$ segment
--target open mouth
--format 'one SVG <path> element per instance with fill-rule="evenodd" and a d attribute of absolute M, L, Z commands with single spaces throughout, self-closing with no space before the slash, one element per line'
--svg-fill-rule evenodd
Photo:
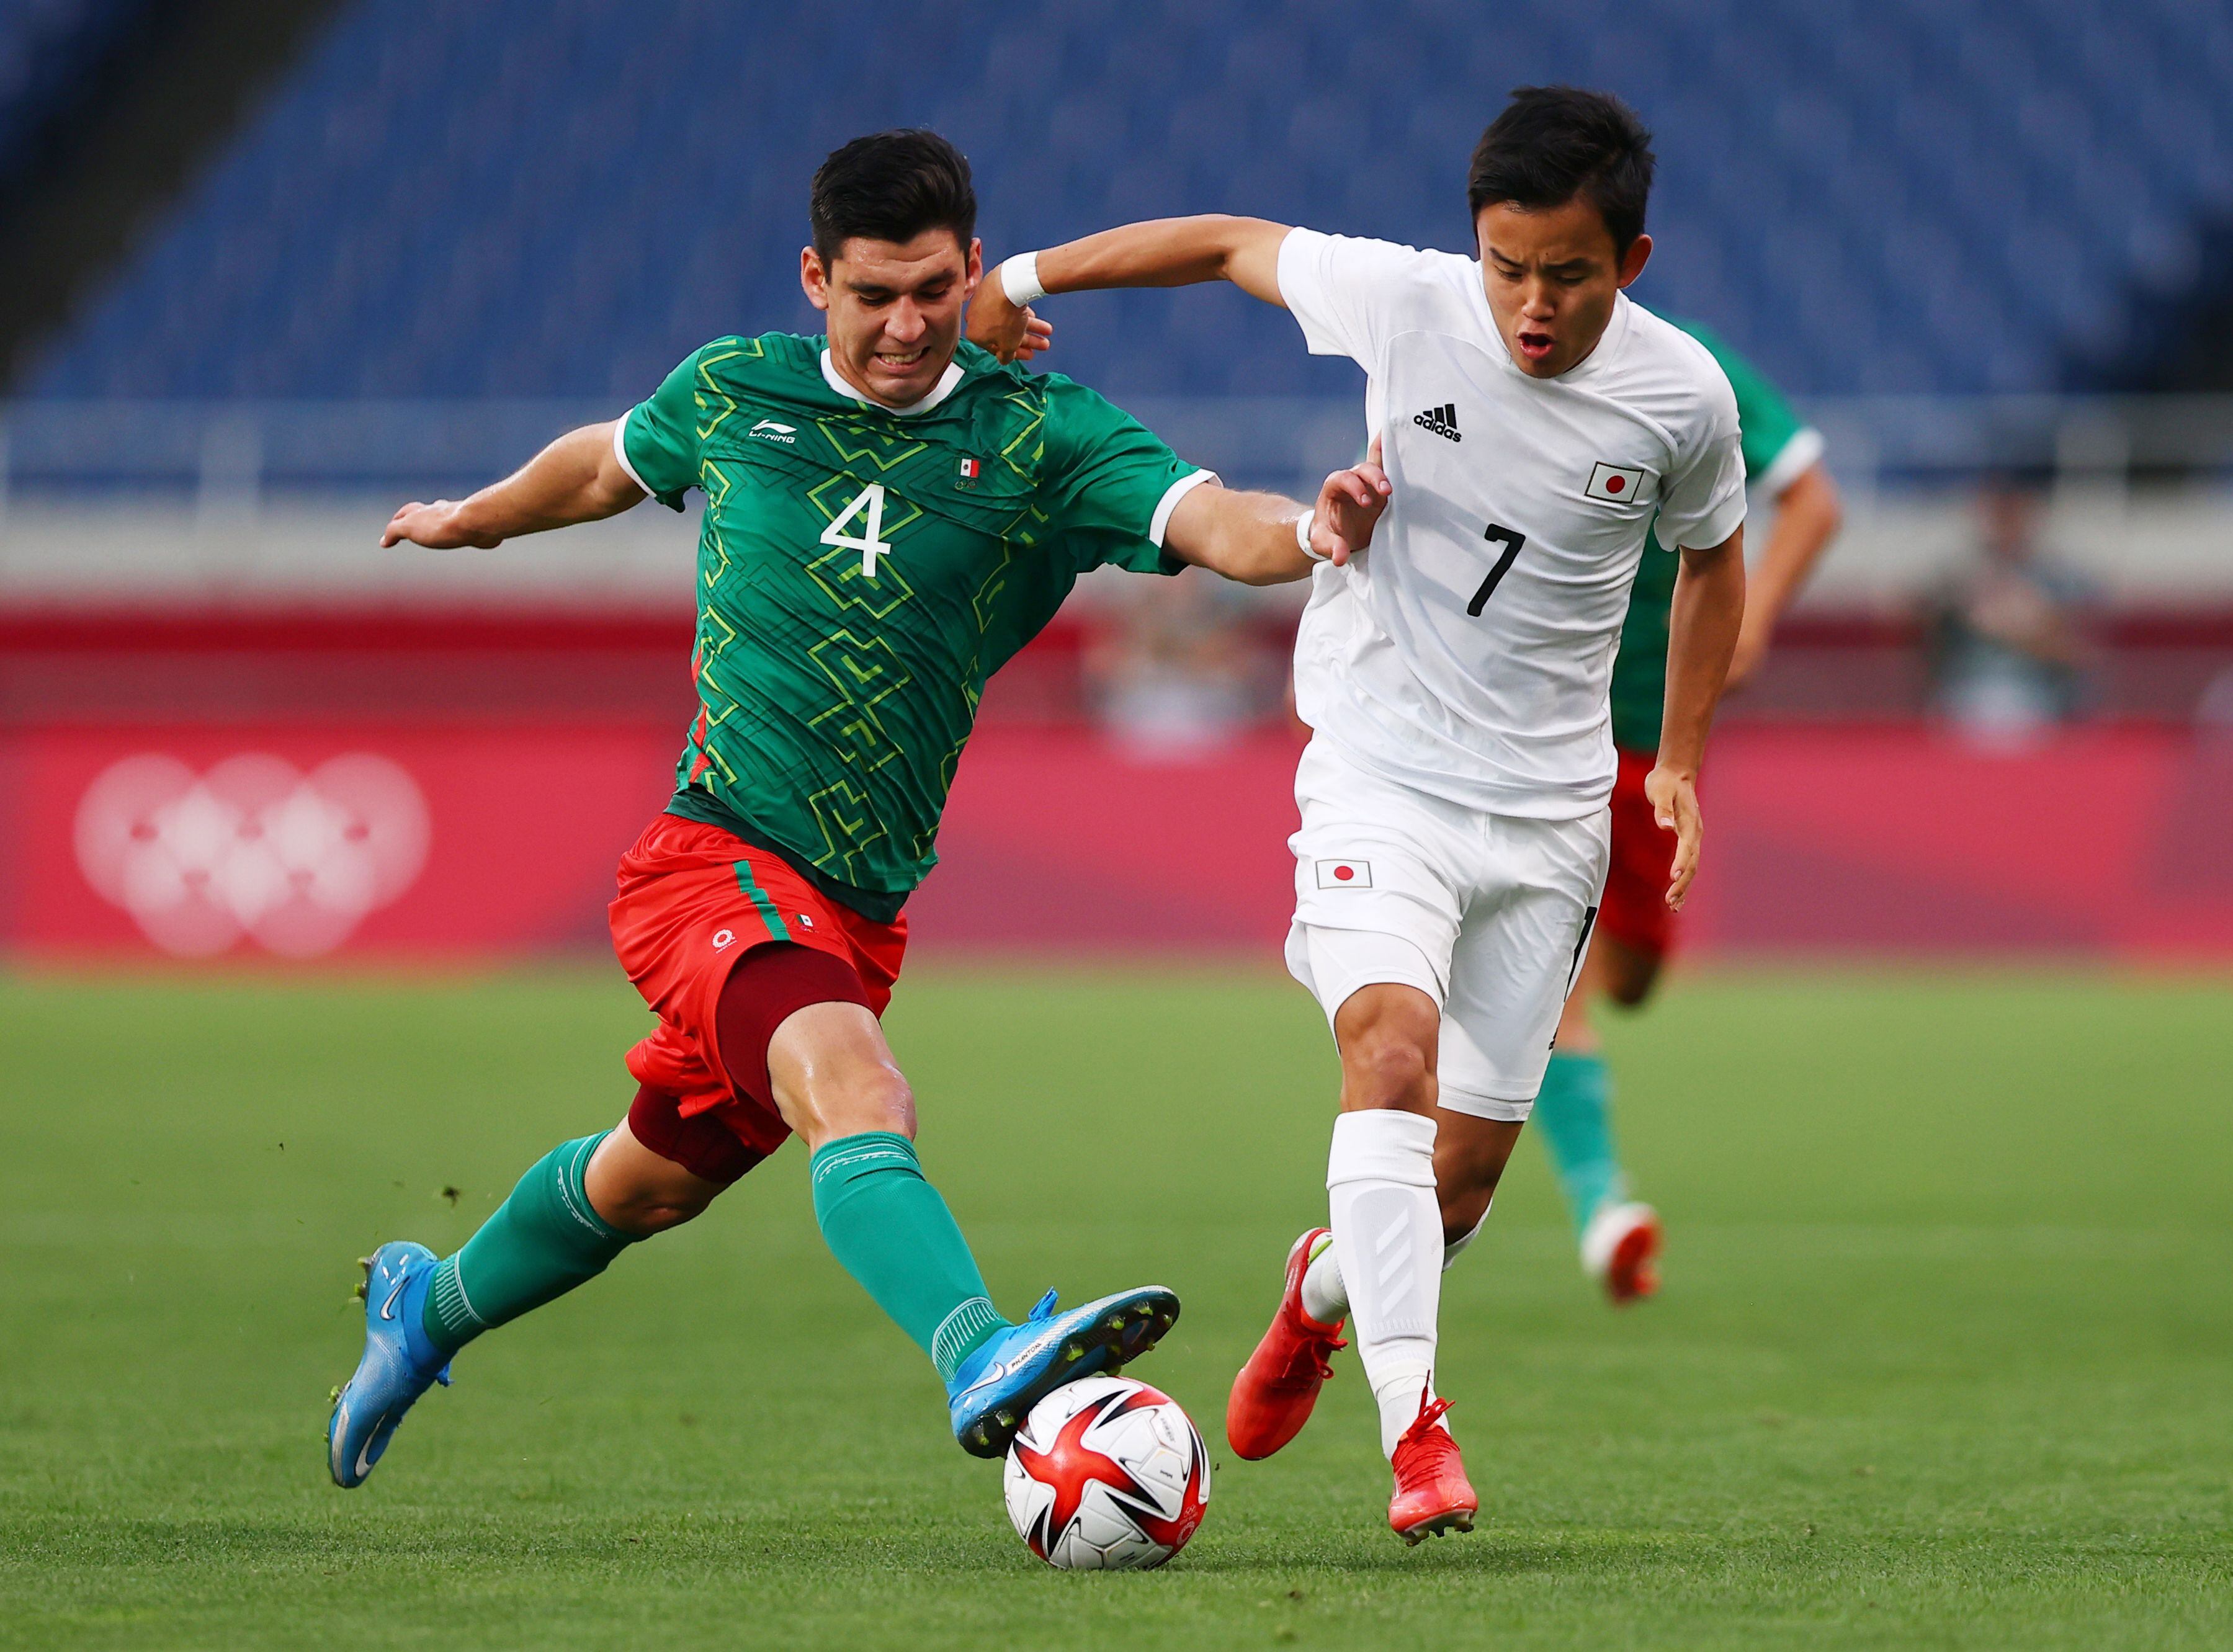
<path fill-rule="evenodd" d="M 927 355 L 927 350 L 921 346 L 907 352 L 881 351 L 875 353 L 874 359 L 876 365 L 888 372 L 902 374 L 911 372 L 920 366 Z"/>
<path fill-rule="evenodd" d="M 1552 335 L 1545 331 L 1522 330 L 1516 335 L 1517 347 L 1523 356 L 1531 361 L 1537 361 L 1546 360 L 1554 348 L 1554 341 Z"/>

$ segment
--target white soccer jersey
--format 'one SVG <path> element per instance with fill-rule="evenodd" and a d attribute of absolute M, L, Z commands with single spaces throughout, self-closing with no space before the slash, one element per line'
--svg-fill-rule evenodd
<path fill-rule="evenodd" d="M 1622 296 L 1596 349 L 1557 379 L 1532 379 L 1514 364 L 1489 312 L 1480 264 L 1464 257 L 1295 229 L 1281 244 L 1279 287 L 1313 353 L 1348 354 L 1367 371 L 1367 429 L 1380 437 L 1394 494 L 1369 552 L 1345 568 L 1319 567 L 1297 641 L 1296 699 L 1302 719 L 1366 769 L 1456 803 L 1493 813 L 1542 818 L 1576 818 L 1603 805 L 1616 774 L 1608 706 L 1610 678 L 1631 584 L 1656 517 L 1664 543 L 1701 549 L 1725 542 L 1745 516 L 1744 471 L 1734 393 L 1705 347 Z"/>

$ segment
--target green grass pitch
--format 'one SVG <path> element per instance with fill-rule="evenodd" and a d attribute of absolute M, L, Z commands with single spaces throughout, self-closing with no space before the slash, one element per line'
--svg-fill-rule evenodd
<path fill-rule="evenodd" d="M 1315 1011 L 1282 979 L 1227 970 L 968 972 L 927 961 L 902 990 L 890 1024 L 921 1096 L 924 1162 L 961 1218 L 1003 1306 L 1160 1279 L 1182 1292 L 1184 1319 L 1140 1371 L 1191 1409 L 1220 1463 L 1208 1523 L 1167 1572 L 1077 1577 L 1045 1571 L 1008 1530 L 996 1469 L 956 1450 L 928 1365 L 841 1274 L 816 1237 L 795 1145 L 688 1229 L 628 1255 L 589 1289 L 474 1346 L 408 1422 L 368 1487 L 344 1495 L 323 1476 L 325 1395 L 356 1357 L 353 1259 L 387 1236 L 453 1246 L 549 1145 L 612 1122 L 628 1091 L 617 1059 L 643 1014 L 615 972 L 586 969 L 459 981 L 18 979 L 0 986 L 0 1647 L 2195 1647 L 2233 1644 L 2232 987 L 2223 978 L 1799 972 L 1696 976 L 1612 1033 L 1631 1155 L 1670 1224 L 1667 1290 L 1654 1304 L 1616 1315 L 1582 1285 L 1537 1148 L 1525 1142 L 1488 1232 L 1446 1281 L 1442 1379 L 1485 1509 L 1477 1532 L 1408 1551 L 1384 1528 L 1385 1474 L 1352 1354 L 1303 1439 L 1268 1464 L 1234 1463 L 1221 1441 L 1225 1387 L 1272 1306 L 1285 1245 L 1320 1213 L 1331 1061 Z"/>

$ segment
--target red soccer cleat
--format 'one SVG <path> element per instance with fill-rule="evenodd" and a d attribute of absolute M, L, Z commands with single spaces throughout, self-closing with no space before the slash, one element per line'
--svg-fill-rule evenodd
<path fill-rule="evenodd" d="M 1398 1441 L 1392 1460 L 1396 1484 L 1390 1507 L 1390 1525 L 1407 1544 L 1416 1545 L 1429 1536 L 1471 1530 L 1479 1501 L 1467 1478 L 1457 1446 L 1441 1420 L 1450 1406 L 1447 1399 L 1427 1402 L 1423 1389 L 1420 1414 Z"/>
<path fill-rule="evenodd" d="M 1624 1306 L 1655 1294 L 1660 1285 L 1657 1262 L 1663 1234 L 1656 1211 L 1648 1205 L 1630 1201 L 1602 1208 L 1591 1220 L 1581 1242 L 1582 1262 L 1586 1272 L 1600 1280 L 1612 1304 Z"/>
<path fill-rule="evenodd" d="M 1272 1324 L 1235 1381 L 1228 1399 L 1227 1442 L 1239 1458 L 1253 1460 L 1271 1456 L 1291 1441 L 1308 1421 L 1323 1382 L 1331 1375 L 1330 1355 L 1348 1344 L 1340 1338 L 1341 1323 L 1323 1325 L 1307 1317 L 1301 1305 L 1301 1286 L 1314 1243 L 1329 1231 L 1320 1227 L 1303 1234 L 1290 1252 L 1281 1302 Z"/>

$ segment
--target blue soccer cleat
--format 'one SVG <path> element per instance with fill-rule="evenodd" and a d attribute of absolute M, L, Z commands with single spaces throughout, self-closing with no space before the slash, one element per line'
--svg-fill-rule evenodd
<path fill-rule="evenodd" d="M 408 1408 L 434 1383 L 450 1384 L 449 1363 L 420 1329 L 419 1314 L 438 1259 L 426 1247 L 412 1242 L 389 1242 L 365 1259 L 366 1345 L 361 1362 L 347 1384 L 336 1390 L 328 1432 L 329 1471 L 335 1485 L 350 1489 L 364 1483 Z"/>
<path fill-rule="evenodd" d="M 1092 1375 L 1111 1375 L 1154 1347 L 1177 1319 L 1181 1305 L 1174 1292 L 1161 1287 L 1144 1287 L 1105 1297 L 1065 1312 L 1055 1312 L 1056 1291 L 1046 1292 L 1022 1324 L 1000 1330 L 968 1356 L 948 1385 L 950 1420 L 956 1440 L 972 1454 L 986 1458 L 1003 1457 L 1020 1425 L 1038 1401 L 1058 1388 Z"/>

